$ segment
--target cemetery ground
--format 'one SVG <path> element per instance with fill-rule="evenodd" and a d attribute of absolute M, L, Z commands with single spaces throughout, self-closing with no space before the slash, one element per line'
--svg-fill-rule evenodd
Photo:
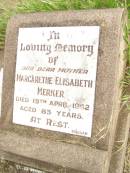
<path fill-rule="evenodd" d="M 75 9 L 101 8 L 103 5 L 103 9 L 105 7 L 111 8 L 109 7 L 116 7 L 120 6 L 123 7 L 123 1 L 119 1 L 118 4 L 114 3 L 118 1 L 106 1 L 106 5 L 104 1 L 89 1 L 92 3 L 87 3 L 87 1 L 83 1 L 81 4 L 80 2 L 76 0 L 74 4 L 74 1 L 63 1 L 61 0 L 61 3 L 57 3 L 56 0 L 54 4 L 48 3 L 50 1 L 43 1 L 43 6 L 39 0 L 37 1 L 33 0 L 27 1 L 29 0 L 24 1 L 20 1 L 20 5 L 18 5 L 15 9 L 15 3 L 16 5 L 18 1 L 16 0 L 4 0 L 6 1 L 0 0 L 1 14 L 2 12 L 3 16 L 4 17 L 0 18 L 0 47 L 3 52 L 4 46 L 5 32 L 5 28 L 8 20 L 11 15 L 15 15 L 16 13 L 32 12 L 59 10 Z M 23 166 L 17 166 L 15 163 L 3 160 L 1 160 L 0 163 L 0 173 L 35 173 L 36 170 L 24 170 Z M 130 137 L 129 139 L 128 144 L 124 169 L 124 173 L 130 173 Z M 127 95 L 123 97 L 123 101 L 125 101 L 128 106 L 128 110 L 130 106 L 129 104 L 130 98 L 129 93 L 128 92 Z M 125 85 L 127 82 L 127 86 L 129 86 L 130 84 L 130 72 L 128 69 L 127 74 L 129 74 L 127 81 L 125 81 Z M 3 56 L 0 56 L 0 61 L 2 64 L 3 58 Z M 127 29 L 127 37 L 129 33 L 129 32 Z M 129 59 L 130 57 L 128 59 L 128 68 L 129 66 Z M 127 56 L 130 56 L 130 50 L 129 51 L 129 55 Z M 128 44 L 129 44 L 128 38 L 127 40 Z M 127 3 L 129 3 L 128 5 L 130 6 L 130 2 Z M 37 2 L 39 1 L 40 3 Z M 41 173 L 43 172 L 38 172 Z M 11 11 L 10 9 L 11 7 Z"/>

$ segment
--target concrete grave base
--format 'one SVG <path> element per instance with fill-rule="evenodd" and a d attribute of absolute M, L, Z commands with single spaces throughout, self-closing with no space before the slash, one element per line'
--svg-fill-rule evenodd
<path fill-rule="evenodd" d="M 124 164 L 125 158 L 125 156 L 127 145 L 129 133 L 129 127 L 130 119 L 130 115 L 128 115 L 127 111 L 123 111 L 125 112 L 121 112 L 119 118 L 117 127 L 116 132 L 116 136 L 114 144 L 112 156 L 111 160 L 110 165 L 109 173 L 123 173 Z"/>
<path fill-rule="evenodd" d="M 4 69 L 3 101 L 2 104 L 2 115 L 0 123 L 0 143 L 1 157 L 12 161 L 54 173 L 108 173 L 109 166 L 115 135 L 120 106 L 120 100 L 121 92 L 120 83 L 124 70 L 124 53 L 125 45 L 123 37 L 123 27 L 127 21 L 127 15 L 125 9 L 112 9 L 108 10 L 96 10 L 63 12 L 45 13 L 32 14 L 18 15 L 12 19 L 8 26 L 7 33 L 5 50 Z M 58 26 L 70 26 L 97 25 L 101 26 L 101 30 L 99 51 L 97 76 L 96 97 L 93 126 L 92 138 L 86 138 L 73 135 L 56 132 L 52 132 L 30 127 L 17 125 L 12 123 L 13 97 L 14 91 L 16 56 L 18 31 L 19 27 Z"/>

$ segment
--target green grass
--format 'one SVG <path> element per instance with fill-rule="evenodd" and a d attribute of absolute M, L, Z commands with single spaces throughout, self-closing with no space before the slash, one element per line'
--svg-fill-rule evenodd
<path fill-rule="evenodd" d="M 15 7 L 17 8 L 7 9 L 2 7 L 2 5 L 0 5 L 0 11 L 2 10 L 3 12 L 1 16 L 0 17 L 0 49 L 3 49 L 4 47 L 5 35 L 5 31 L 7 24 L 8 21 L 10 17 L 18 13 L 24 13 L 41 12 L 46 11 L 65 10 L 71 10 L 87 9 L 94 8 L 92 9 L 103 8 L 111 8 L 122 7 L 126 7 L 130 8 L 130 0 L 126 1 L 124 0 L 120 1 L 122 0 L 23 0 Z M 130 18 L 130 13 L 129 16 Z"/>
<path fill-rule="evenodd" d="M 47 11 L 66 10 L 74 10 L 89 9 L 110 8 L 123 7 L 128 9 L 129 14 L 128 15 L 130 20 L 130 0 L 21 0 L 17 5 L 15 8 L 7 8 L 2 6 L 2 2 L 0 5 L 0 11 L 2 11 L 2 13 L 0 17 L 0 49 L 4 49 L 5 33 L 7 23 L 10 17 L 17 14 L 18 13 L 25 13 L 40 12 Z M 124 80 L 123 79 L 124 93 L 122 99 L 122 101 L 127 107 L 130 111 L 130 94 L 126 92 L 129 85 L 130 87 L 130 43 L 128 39 L 128 35 L 130 34 L 130 23 L 129 26 L 125 28 L 125 34 L 124 38 L 128 46 L 127 53 L 127 63 L 126 74 Z M 129 173 L 130 165 L 129 155 L 130 153 L 130 144 L 128 148 L 127 156 L 124 173 Z M 4 169 L 8 169 L 8 163 L 5 167 L 5 163 L 3 164 L 4 168 Z"/>

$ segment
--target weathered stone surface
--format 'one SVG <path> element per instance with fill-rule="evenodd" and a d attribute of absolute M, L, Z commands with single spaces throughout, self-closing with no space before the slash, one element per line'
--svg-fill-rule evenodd
<path fill-rule="evenodd" d="M 127 144 L 128 138 L 130 135 L 130 117 L 128 108 L 125 107 L 127 106 L 123 106 L 123 108 L 120 113 L 119 116 L 118 125 L 117 125 L 115 141 L 114 143 L 112 157 L 111 159 L 109 173 L 121 173 L 123 172 L 125 157 Z M 129 85 L 126 90 L 126 95 L 129 95 L 130 91 Z M 128 24 L 130 24 L 130 20 L 129 19 Z M 129 36 L 129 41 L 130 39 L 130 34 Z"/>
<path fill-rule="evenodd" d="M 111 160 L 110 165 L 109 173 L 121 173 L 123 172 L 125 157 L 126 149 L 128 140 L 129 132 L 130 115 L 127 114 L 129 113 L 125 110 L 121 111 L 118 122 L 118 125 L 116 131 L 116 136 L 114 145 L 113 150 L 112 156 Z"/>
<path fill-rule="evenodd" d="M 102 172 L 107 161 L 107 159 L 108 155 L 106 151 L 102 151 L 94 149 L 92 149 L 88 147 L 84 147 L 76 145 L 72 146 L 71 144 L 67 144 L 58 142 L 50 142 L 50 140 L 44 140 L 44 144 L 42 140 L 38 139 L 30 143 L 30 138 L 26 138 L 26 143 L 21 143 L 21 137 L 16 135 L 17 139 L 16 137 L 11 143 L 11 139 L 15 137 L 15 134 L 10 133 L 10 139 L 8 136 L 8 141 L 6 141 L 8 145 L 5 146 L 5 142 L 0 142 L 3 144 L 1 146 L 3 151 L 11 151 L 11 153 L 16 153 L 21 156 L 21 155 L 26 157 L 29 156 L 29 158 L 32 158 L 31 162 L 29 162 L 29 166 L 30 166 L 45 170 L 46 166 L 49 170 L 47 171 L 57 172 L 61 169 L 65 170 L 69 172 L 69 168 L 77 170 L 77 173 L 81 172 L 91 172 L 91 170 L 96 173 L 98 168 L 98 172 Z M 37 162 L 44 161 L 45 161 L 43 165 L 40 166 L 42 167 L 36 167 L 36 164 L 32 165 L 32 161 L 35 157 L 37 158 Z M 14 161 L 18 162 L 19 161 L 15 159 L 13 160 L 13 155 L 9 157 L 8 156 L 8 160 Z M 6 135 L 6 134 L 2 136 L 3 140 L 4 141 L 5 141 Z M 48 164 L 48 163 L 52 164 L 53 165 L 48 167 Z M 16 147 L 17 145 L 19 145 L 20 151 L 17 146 L 17 149 Z M 5 154 L 4 158 L 7 158 L 6 156 Z M 21 161 L 24 163 L 26 160 L 23 162 L 23 160 Z M 35 148 L 34 150 L 34 146 L 36 146 Z M 97 160 L 96 162 L 96 158 L 98 158 Z M 27 166 L 28 162 L 26 162 Z"/>
<path fill-rule="evenodd" d="M 2 49 L 0 52 L 0 70 L 3 66 L 3 63 L 4 59 L 3 61 L 4 57 L 4 51 Z"/>
<path fill-rule="evenodd" d="M 127 19 L 126 12 L 122 9 L 113 9 L 109 10 L 104 10 L 73 11 L 64 12 L 39 13 L 20 15 L 13 17 L 9 23 L 7 31 L 4 62 L 4 77 L 3 94 L 2 113 L 0 135 L 0 148 L 4 151 L 32 159 L 41 161 L 52 164 L 52 173 L 55 167 L 62 166 L 62 167 L 74 169 L 79 171 L 97 173 L 104 173 L 108 172 L 110 158 L 114 140 L 115 132 L 118 116 L 120 104 L 120 97 L 121 93 L 120 82 L 123 73 L 124 63 L 124 58 L 123 51 L 125 48 L 123 37 L 123 26 Z M 55 132 L 53 132 L 12 124 L 13 96 L 14 92 L 15 69 L 18 32 L 18 27 L 29 27 L 60 26 L 85 26 L 87 25 L 97 25 L 101 26 L 100 41 L 98 60 L 97 80 L 96 89 L 96 99 L 94 115 L 92 138 L 87 138 L 66 134 Z M 14 161 L 18 157 L 14 157 Z"/>

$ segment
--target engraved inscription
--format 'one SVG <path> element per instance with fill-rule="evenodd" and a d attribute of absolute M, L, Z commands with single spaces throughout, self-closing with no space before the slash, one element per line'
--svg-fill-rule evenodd
<path fill-rule="evenodd" d="M 16 66 L 14 98 L 13 123 L 49 130 L 88 137 L 91 137 L 92 122 L 95 96 L 96 76 L 98 53 L 99 38 L 100 26 L 75 26 L 73 27 L 50 27 L 28 28 L 20 28 L 18 38 L 17 57 Z"/>

